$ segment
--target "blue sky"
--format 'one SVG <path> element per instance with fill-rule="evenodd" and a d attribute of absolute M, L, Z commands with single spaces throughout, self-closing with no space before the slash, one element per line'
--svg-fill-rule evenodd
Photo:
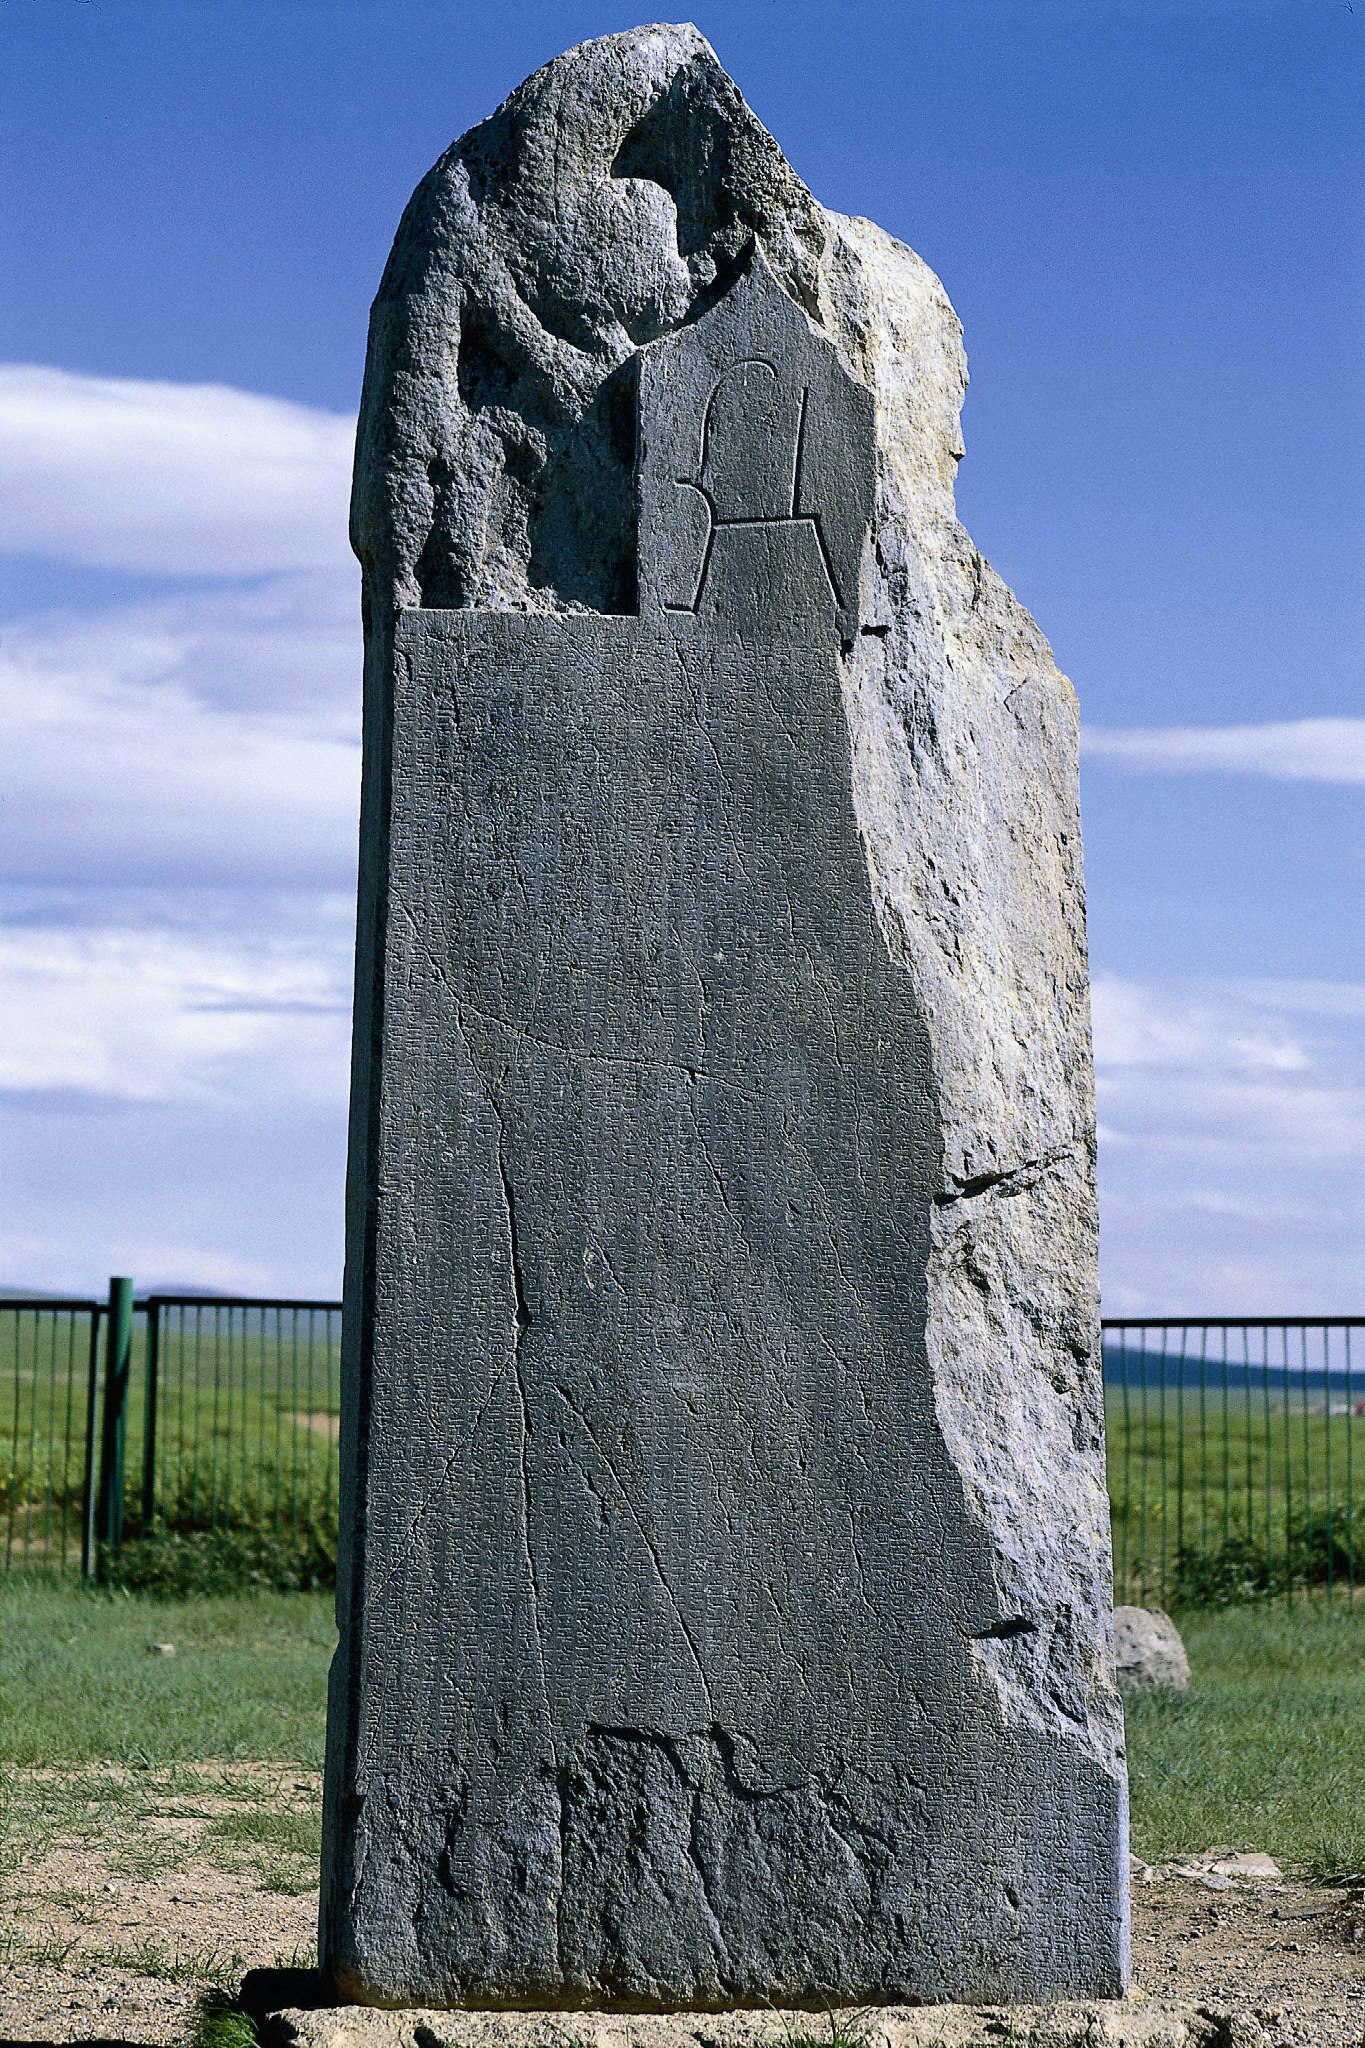
<path fill-rule="evenodd" d="M 643 18 L 619 7 L 412 0 L 4 0 L 0 19 L 0 711 L 7 733 L 0 906 L 0 1283 L 94 1287 L 108 1271 L 228 1287 L 331 1292 L 339 1275 L 358 678 L 355 575 L 344 545 L 346 473 L 369 301 L 408 192 L 445 145 L 558 48 Z M 822 202 L 879 219 L 936 267 L 964 322 L 972 376 L 958 507 L 977 542 L 1035 613 L 1080 692 L 1089 737 L 1083 781 L 1099 1067 L 1106 1306 L 1115 1312 L 1343 1312 L 1365 1306 L 1365 700 L 1365 437 L 1360 372 L 1365 323 L 1365 7 L 1340 0 L 797 0 L 717 0 L 697 22 Z"/>

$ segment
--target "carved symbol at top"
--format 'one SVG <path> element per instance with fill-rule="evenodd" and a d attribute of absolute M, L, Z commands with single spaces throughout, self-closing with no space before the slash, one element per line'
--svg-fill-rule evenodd
<path fill-rule="evenodd" d="M 642 613 L 694 614 L 720 626 L 763 637 L 838 632 L 847 640 L 856 629 L 860 559 L 872 511 L 874 426 L 870 394 L 846 372 L 832 344 L 795 305 L 756 248 L 745 271 L 702 319 L 644 350 L 641 363 L 639 564 Z"/>
<path fill-rule="evenodd" d="M 776 364 L 756 357 L 742 360 L 723 372 L 712 390 L 703 421 L 698 477 L 679 477 L 678 488 L 696 493 L 705 507 L 707 526 L 705 545 L 691 604 L 665 606 L 669 610 L 696 612 L 702 603 L 718 537 L 734 527 L 801 528 L 790 541 L 814 541 L 821 567 L 836 607 L 842 600 L 817 516 L 798 512 L 809 388 L 784 387 Z M 798 547 L 797 566 L 803 568 Z"/>
<path fill-rule="evenodd" d="M 784 387 L 777 366 L 762 358 L 748 358 L 724 371 L 712 390 L 703 421 L 701 479 L 710 492 L 717 517 L 730 521 L 742 519 L 784 519 L 794 517 L 807 392 Z"/>

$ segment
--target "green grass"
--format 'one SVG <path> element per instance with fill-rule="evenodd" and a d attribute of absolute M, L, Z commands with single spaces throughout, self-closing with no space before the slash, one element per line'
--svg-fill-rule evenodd
<path fill-rule="evenodd" d="M 137 1771 L 119 1778 L 94 1769 L 105 1760 L 155 1771 L 193 1761 L 246 1759 L 318 1767 L 323 1754 L 325 1676 L 334 1633 L 327 1596 L 265 1594 L 173 1603 L 14 1584 L 0 1594 L 0 1764 L 86 1766 L 41 1790 L 51 1824 L 117 1828 L 121 1809 L 129 1815 L 128 1856 L 136 1857 Z M 1189 1694 L 1134 1696 L 1127 1707 L 1135 1850 L 1152 1862 L 1217 1846 L 1264 1851 L 1320 1881 L 1365 1871 L 1365 1603 L 1331 1609 L 1300 1599 L 1291 1610 L 1276 1602 L 1180 1616 L 1194 1672 Z M 209 1830 L 223 1857 L 242 1857 L 283 1891 L 310 1883 L 317 1852 L 317 1819 L 263 1794 L 261 1809 L 222 1816 Z M 148 1654 L 148 1642 L 175 1642 L 175 1658 Z M 179 1794 L 192 1802 L 196 1786 L 186 1781 Z"/>
<path fill-rule="evenodd" d="M 331 1595 L 265 1593 L 173 1602 L 95 1593 L 80 1587 L 42 1587 L 14 1581 L 0 1591 L 0 1763 L 31 1765 L 111 1761 L 151 1767 L 197 1759 L 252 1759 L 320 1765 L 323 1748 L 326 1672 L 335 1636 Z M 149 1654 L 148 1643 L 175 1643 L 175 1657 Z"/>
<path fill-rule="evenodd" d="M 296 1810 L 236 1812 L 214 1821 L 207 1832 L 209 1836 L 234 1845 L 265 1849 L 317 1859 L 321 1850 L 320 1823 L 315 1813 Z"/>
<path fill-rule="evenodd" d="M 778 2014 L 782 2032 L 774 2037 L 774 2048 L 866 2048 L 871 2034 L 870 2017 L 859 2012 L 831 2011 L 816 2021 L 805 2015 Z"/>
<path fill-rule="evenodd" d="M 260 2036 L 254 2022 L 230 1994 L 214 1990 L 201 1999 L 190 2048 L 259 2048 Z"/>
<path fill-rule="evenodd" d="M 229 1867 L 240 1860 L 254 1870 L 266 1890 L 290 1896 L 302 1896 L 316 1887 L 321 1850 L 321 1818 L 316 1809 L 262 1807 L 223 1815 L 206 1829 L 201 1850 Z"/>
<path fill-rule="evenodd" d="M 324 1741 L 326 1673 L 334 1636 L 331 1596 L 263 1594 L 170 1602 L 16 1580 L 0 1587 L 0 1901 L 24 1895 L 30 1868 L 52 1848 L 77 1845 L 114 1878 L 144 1879 L 207 1860 L 227 1870 L 253 1871 L 266 1890 L 302 1897 L 316 1888 L 320 1830 L 314 1779 L 294 1784 L 291 1773 L 320 1766 Z M 237 1967 L 232 1956 L 169 1937 L 80 1950 L 85 1962 L 175 1981 L 229 1980 Z M 40 1940 L 0 1927 L 0 1961 L 59 1962 Z M 205 2009 L 206 2043 L 234 2048 L 246 2023 L 227 2009 Z M 73 1890 L 64 1901 L 82 1925 L 97 1925 L 106 1902 Z M 207 1822 L 196 1841 L 165 1829 L 166 1820 Z M 174 1657 L 148 1652 L 153 1644 L 175 1644 Z"/>
<path fill-rule="evenodd" d="M 337 1316 L 251 1310 L 221 1302 L 198 1310 L 166 1309 L 161 1328 L 154 1527 L 177 1533 L 208 1531 L 266 1537 L 276 1545 L 304 1536 L 304 1549 L 335 1546 L 339 1365 Z M 33 1314 L 0 1311 L 0 1569 L 72 1568 L 80 1558 L 89 1339 L 89 1321 L 56 1310 Z M 125 1515 L 128 1535 L 139 1535 L 146 1407 L 147 1337 L 145 1317 L 135 1320 L 126 1420 Z M 286 1570 L 280 1585 L 299 1584 L 299 1575 Z"/>
<path fill-rule="evenodd" d="M 1328 1611 L 1300 1600 L 1292 1610 L 1278 1603 L 1179 1616 L 1191 1662 L 1192 1684 L 1188 1693 L 1131 1697 L 1127 1709 L 1135 1853 L 1152 1862 L 1219 1846 L 1264 1852 L 1320 1882 L 1365 1873 L 1365 1604 Z"/>

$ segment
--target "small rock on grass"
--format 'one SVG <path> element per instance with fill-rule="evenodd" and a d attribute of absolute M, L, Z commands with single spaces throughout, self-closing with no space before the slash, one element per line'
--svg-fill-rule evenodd
<path fill-rule="evenodd" d="M 1171 1618 L 1162 1610 L 1119 1605 L 1114 1611 L 1116 1669 L 1119 1685 L 1126 1689 L 1158 1688 L 1183 1690 L 1190 1684 L 1190 1668 L 1183 1642 Z"/>

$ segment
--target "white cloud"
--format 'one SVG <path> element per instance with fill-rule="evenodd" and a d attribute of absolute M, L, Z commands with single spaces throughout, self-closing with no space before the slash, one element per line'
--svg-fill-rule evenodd
<path fill-rule="evenodd" d="M 1227 984 L 1241 998 L 1269 1013 L 1280 1012 L 1330 1018 L 1365 1020 L 1365 984 L 1282 979 L 1278 980 L 1249 979 Z"/>
<path fill-rule="evenodd" d="M 346 528 L 354 423 L 351 419 L 293 403 L 221 387 L 91 377 L 45 367 L 0 364 L 0 551 L 144 572 L 214 577 L 250 576 L 348 563 Z"/>
<path fill-rule="evenodd" d="M 74 1204 L 58 1209 L 54 1229 L 0 1230 L 0 1284 L 23 1292 L 36 1285 L 34 1273 L 43 1275 L 44 1292 L 102 1297 L 105 1273 L 131 1273 L 140 1292 L 159 1287 L 228 1294 L 269 1295 L 281 1289 L 303 1292 L 306 1284 L 295 1273 L 262 1259 L 232 1255 L 188 1237 L 170 1237 L 108 1227 L 108 1216 Z M 326 1271 L 320 1282 L 324 1297 L 338 1293 L 334 1271 Z"/>
<path fill-rule="evenodd" d="M 238 582 L 93 612 L 74 610 L 11 622 L 0 641 L 0 858 L 10 879 L 347 886 L 354 872 L 359 770 L 360 643 L 357 568 L 345 550 L 344 523 L 352 425 L 330 415 L 226 389 L 86 378 L 51 370 L 0 367 L 0 546 L 165 573 L 176 569 Z"/>
<path fill-rule="evenodd" d="M 60 614 L 18 623 L 0 641 L 0 819 L 5 871 L 11 879 L 163 883 L 237 882 L 346 887 L 354 874 L 359 777 L 360 636 L 351 574 L 278 577 L 254 588 L 156 600 L 90 615 Z"/>
<path fill-rule="evenodd" d="M 344 539 L 353 423 L 327 414 L 223 389 L 146 384 L 0 367 L 0 551 L 199 582 L 197 590 L 99 610 L 80 609 L 80 576 L 73 566 L 71 609 L 8 623 L 0 640 L 0 835 L 9 895 L 0 917 L 0 1116 L 6 1199 L 0 1217 L 0 1272 L 10 1284 L 94 1289 L 110 1270 L 184 1284 L 330 1294 L 339 1286 L 359 757 L 360 644 L 357 571 Z"/>
<path fill-rule="evenodd" d="M 343 896 L 274 903 L 258 898 L 240 907 L 207 904 L 201 930 L 183 913 L 178 925 L 160 926 L 117 915 L 108 923 L 30 917 L 0 924 L 0 1092 L 66 1112 L 121 1104 L 277 1100 L 344 1106 L 349 1052 L 352 906 Z"/>
<path fill-rule="evenodd" d="M 1192 988 L 1174 1000 L 1169 991 L 1102 973 L 1092 983 L 1092 1007 L 1098 1055 L 1106 1071 L 1139 1067 L 1186 1074 L 1290 1073 L 1304 1070 L 1308 1059 L 1300 1043 L 1278 1023 L 1260 1014 L 1265 1005 L 1237 998 L 1231 984 L 1203 992 Z"/>
<path fill-rule="evenodd" d="M 104 1115 L 22 1107 L 0 1095 L 0 1140 L 5 1162 L 5 1201 L 0 1213 L 0 1279 L 10 1286 L 100 1294 L 110 1273 L 130 1273 L 142 1289 L 158 1285 L 335 1298 L 341 1287 L 345 1112 L 330 1105 L 323 1111 L 272 1095 L 220 1104 L 201 1100 L 130 1106 Z"/>
<path fill-rule="evenodd" d="M 0 1220 L 0 1278 L 10 1285 L 98 1292 L 109 1272 L 131 1272 L 140 1283 L 327 1296 L 339 1292 L 354 906 L 349 895 L 284 895 L 236 890 L 191 892 L 11 891 L 0 915 L 0 1152 L 6 1162 Z"/>
<path fill-rule="evenodd" d="M 140 1283 L 331 1296 L 339 1291 L 354 907 L 349 894 L 284 896 L 235 890 L 194 892 L 10 892 L 0 924 L 0 1149 L 6 1163 L 0 1221 L 0 1277 L 8 1284 L 97 1292 L 109 1272 L 131 1272 Z"/>
<path fill-rule="evenodd" d="M 1365 1274 L 1365 990 L 1355 984 L 1258 981 L 1146 983 L 1101 975 L 1094 989 L 1105 1308 L 1109 1314 L 1332 1314 L 1361 1308 L 1360 1275 Z"/>
<path fill-rule="evenodd" d="M 1088 727 L 1082 733 L 1082 751 L 1087 757 L 1140 772 L 1237 774 L 1344 785 L 1365 785 L 1365 718 L 1321 717 L 1282 723 L 1237 726 L 1106 729 Z"/>

